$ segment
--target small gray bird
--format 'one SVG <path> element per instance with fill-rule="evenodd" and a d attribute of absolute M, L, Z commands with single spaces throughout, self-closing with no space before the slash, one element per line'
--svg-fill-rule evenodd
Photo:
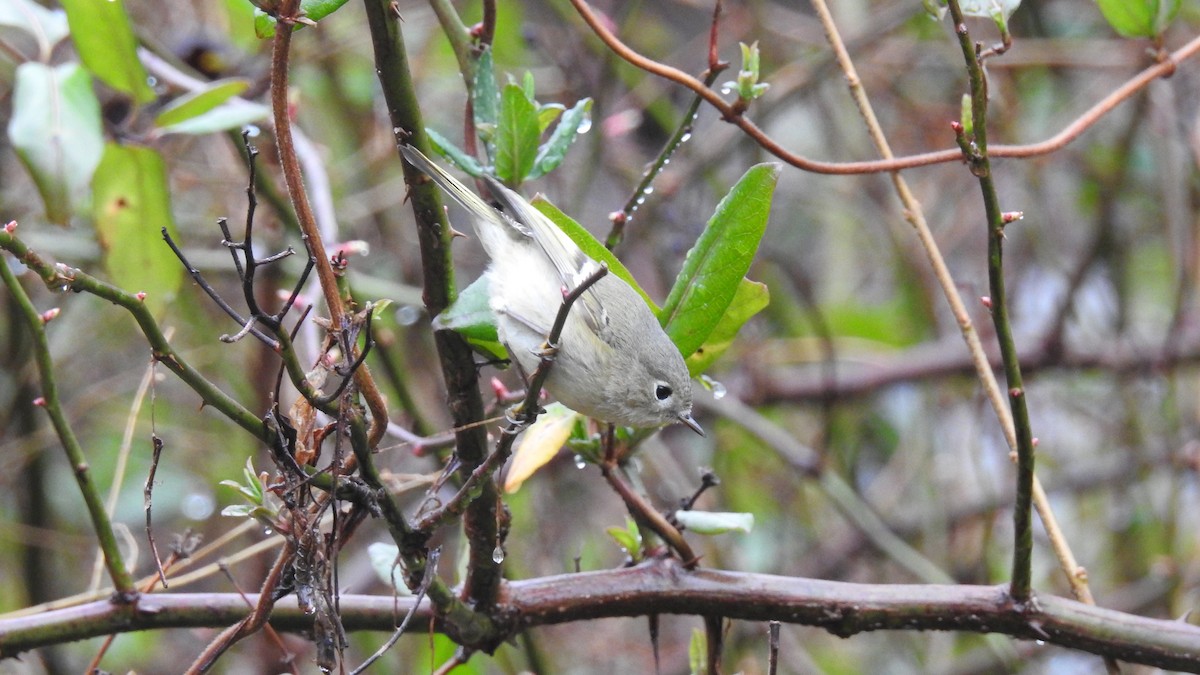
<path fill-rule="evenodd" d="M 620 277 L 608 273 L 586 290 L 572 306 L 563 329 L 556 358 L 546 382 L 546 389 L 568 408 L 600 420 L 625 426 L 649 428 L 680 422 L 703 436 L 703 430 L 692 417 L 691 379 L 684 360 L 642 297 Z M 411 146 L 400 146 L 405 159 L 429 177 L 472 214 L 475 231 L 491 261 L 487 271 L 491 307 L 496 316 L 499 337 L 526 373 L 538 367 L 538 356 L 560 308 L 564 289 L 572 290 L 598 270 L 600 264 L 585 254 L 561 229 L 519 195 L 487 175 L 482 178 L 502 209 L 494 208 Z"/>

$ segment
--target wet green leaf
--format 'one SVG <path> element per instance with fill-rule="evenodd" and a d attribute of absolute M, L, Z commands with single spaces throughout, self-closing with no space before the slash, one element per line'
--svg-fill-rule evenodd
<path fill-rule="evenodd" d="M 752 166 L 722 200 L 694 247 L 690 250 L 659 317 L 667 332 L 686 359 L 705 343 L 728 309 L 754 257 L 765 229 L 780 166 L 774 162 Z"/>
<path fill-rule="evenodd" d="M 637 292 L 641 295 L 651 309 L 657 313 L 659 308 L 640 286 L 620 260 L 613 254 L 587 230 L 556 207 L 544 197 L 539 195 L 532 200 L 531 204 L 550 219 L 561 229 L 593 260 L 607 264 L 610 273 L 626 281 Z"/>
<path fill-rule="evenodd" d="M 723 315 L 702 345 L 686 359 L 690 374 L 694 376 L 704 372 L 729 348 L 740 329 L 749 319 L 767 307 L 769 300 L 769 293 L 767 285 L 743 278 L 738 285 L 734 297 Z"/>
<path fill-rule="evenodd" d="M 467 288 L 461 291 L 454 302 L 434 318 L 432 325 L 435 330 L 452 330 L 461 335 L 478 351 L 489 358 L 500 360 L 508 358 L 507 350 L 499 340 L 496 325 L 496 318 L 490 306 L 490 295 L 486 275 L 471 283 Z"/>
<path fill-rule="evenodd" d="M 590 124 L 590 113 L 592 101 L 589 97 L 581 100 L 563 115 L 551 136 L 539 149 L 532 171 L 529 175 L 530 179 L 540 177 L 548 173 L 561 164 L 569 147 L 581 133 L 581 129 L 585 130 Z"/>
<path fill-rule="evenodd" d="M 495 155 L 495 134 L 499 119 L 500 95 L 495 75 L 492 49 L 484 48 L 477 59 L 472 97 L 474 121 L 477 133 L 484 146 L 485 153 L 490 162 Z"/>
<path fill-rule="evenodd" d="M 432 129 L 426 127 L 426 133 L 435 151 L 472 177 L 481 177 L 485 171 L 475 158 L 465 152 L 439 133 Z"/>

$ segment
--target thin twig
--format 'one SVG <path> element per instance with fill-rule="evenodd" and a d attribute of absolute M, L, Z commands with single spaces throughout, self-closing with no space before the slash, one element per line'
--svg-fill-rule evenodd
<path fill-rule="evenodd" d="M 89 464 L 80 443 L 68 421 L 60 401 L 45 325 L 50 319 L 50 315 L 43 316 L 37 309 L 8 264 L 0 260 L 0 280 L 8 288 L 29 331 L 41 382 L 42 395 L 35 403 L 46 410 L 61 443 L 84 501 L 110 576 L 121 602 L 130 603 L 136 600 L 138 593 L 123 559 L 110 519 L 96 485 L 90 474 Z M 11 221 L 0 233 L 0 246 L 16 254 L 15 248 L 8 245 L 13 241 L 11 232 L 17 225 Z"/>
<path fill-rule="evenodd" d="M 763 148 L 780 159 L 800 169 L 817 173 L 839 175 L 887 172 L 962 160 L 960 150 L 951 149 L 885 160 L 856 162 L 828 162 L 812 160 L 787 150 L 728 102 L 698 79 L 674 67 L 655 61 L 636 52 L 619 40 L 594 13 L 584 0 L 571 0 L 572 4 L 594 33 L 615 53 L 636 67 L 690 89 L 723 114 L 723 119 L 737 126 Z M 1200 52 L 1200 37 L 1196 37 L 1162 61 L 1145 69 L 1079 116 L 1059 133 L 1043 142 L 1024 145 L 997 145 L 991 147 L 990 154 L 995 157 L 1032 157 L 1051 153 L 1067 145 L 1118 105 L 1154 80 L 1173 74 L 1177 65 Z"/>
<path fill-rule="evenodd" d="M 1006 375 L 1009 401 L 1016 439 L 1017 465 L 1016 503 L 1014 510 L 1014 547 L 1010 593 L 1017 602 L 1026 602 L 1030 597 L 1032 581 L 1032 523 L 1031 504 L 1033 496 L 1034 452 L 1026 395 L 1009 315 L 1003 265 L 1003 246 L 1006 224 L 1012 221 L 1000 210 L 998 193 L 991 172 L 987 135 L 987 80 L 978 58 L 978 51 L 968 32 L 957 0 L 949 0 L 949 8 L 966 65 L 970 84 L 972 128 L 969 136 L 963 131 L 957 132 L 971 171 L 978 179 L 984 202 L 987 222 L 989 288 L 991 299 L 991 313 Z"/>
<path fill-rule="evenodd" d="M 666 142 L 620 211 L 615 212 L 608 217 L 613 225 L 604 243 L 607 249 L 612 250 L 622 241 L 625 227 L 648 193 L 653 182 L 669 162 L 671 157 L 691 135 L 700 104 L 704 101 L 703 97 L 697 94 L 686 109 L 676 130 Z M 703 75 L 703 83 L 706 88 L 710 87 L 729 64 L 719 60 L 717 43 L 719 20 L 722 9 L 722 2 L 718 0 L 714 4 L 714 8 L 710 28 L 708 60 L 708 66 Z"/>
<path fill-rule="evenodd" d="M 318 229 L 304 186 L 291 128 L 288 98 L 289 53 L 294 21 L 298 18 L 299 0 L 284 0 L 279 12 L 271 58 L 271 105 L 275 129 L 276 142 L 286 186 L 316 269 L 333 327 L 345 325 L 346 313 L 338 289 L 337 279 Z M 360 368 L 355 373 L 355 380 L 371 412 L 372 418 L 369 440 L 372 447 L 376 446 L 385 433 L 388 416 L 386 405 L 367 368 Z"/>
<path fill-rule="evenodd" d="M 416 613 L 433 579 L 440 556 L 440 548 L 430 551 L 428 564 L 421 584 L 414 595 L 413 604 L 387 642 L 355 669 L 351 671 L 350 675 L 357 675 L 363 672 L 372 664 L 386 653 L 395 644 L 405 631 L 410 621 Z"/>

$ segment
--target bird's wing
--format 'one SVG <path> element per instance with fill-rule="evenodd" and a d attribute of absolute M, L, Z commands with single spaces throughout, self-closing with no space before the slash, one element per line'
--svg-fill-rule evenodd
<path fill-rule="evenodd" d="M 504 210 L 497 210 L 415 148 L 401 144 L 400 149 L 406 160 L 424 173 L 477 218 L 498 222 L 516 232 L 532 239 L 544 253 L 558 273 L 560 283 L 570 292 L 599 269 L 600 265 L 588 256 L 556 225 L 546 216 L 531 206 L 525 199 L 490 176 L 483 176 L 484 181 Z M 573 311 L 581 311 L 585 321 L 598 337 L 607 338 L 608 317 L 594 288 L 588 288 L 577 301 Z M 480 233 L 486 245 L 487 237 Z"/>
<path fill-rule="evenodd" d="M 567 291 L 573 290 L 600 269 L 600 264 L 587 255 L 552 221 L 519 195 L 489 176 L 485 176 L 484 180 L 507 214 L 523 228 L 527 230 L 557 271 L 563 286 Z M 577 304 L 590 328 L 601 338 L 606 337 L 609 318 L 593 285 L 579 297 Z"/>

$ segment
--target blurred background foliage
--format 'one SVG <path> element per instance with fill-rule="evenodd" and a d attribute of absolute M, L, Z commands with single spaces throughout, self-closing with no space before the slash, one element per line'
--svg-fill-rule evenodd
<path fill-rule="evenodd" d="M 729 392 L 699 403 L 707 439 L 670 427 L 646 444 L 638 460 L 650 495 L 664 507 L 695 491 L 701 467 L 712 467 L 723 483 L 702 498 L 703 509 L 754 513 L 754 532 L 692 538 L 707 567 L 880 583 L 926 581 L 861 520 L 875 513 L 902 541 L 959 583 L 1003 583 L 1009 576 L 1013 468 L 998 425 L 969 370 L 964 343 L 885 175 L 825 176 L 783 169 L 768 229 L 750 277 L 769 284 L 772 300 L 709 373 Z M 1071 145 L 1047 157 L 993 162 L 1003 207 L 1026 215 L 1008 228 L 1006 260 L 1018 346 L 1029 356 L 1027 391 L 1039 455 L 1038 473 L 1100 605 L 1156 617 L 1181 617 L 1196 605 L 1200 566 L 1197 553 L 1200 320 L 1195 289 L 1200 276 L 1200 71 L 1190 61 L 1111 113 Z M 399 423 L 427 435 L 450 426 L 428 322 L 420 303 L 418 250 L 391 130 L 378 90 L 362 7 L 352 2 L 295 39 L 291 78 L 296 119 L 325 171 L 339 241 L 365 240 L 370 253 L 351 257 L 348 278 L 360 298 L 395 300 L 376 328 L 375 368 Z M 153 506 L 159 542 L 190 529 L 211 542 L 240 523 L 218 514 L 239 495 L 217 483 L 239 478 L 247 457 L 267 469 L 266 452 L 160 367 L 144 402 L 134 403 L 150 362 L 146 344 L 126 314 L 91 297 L 53 295 L 29 279 L 37 306 L 64 310 L 49 329 L 61 391 L 97 482 L 107 492 L 119 468 L 124 478 L 115 510 L 139 575 L 150 573 L 141 506 L 153 430 L 166 441 Z M 494 59 L 499 73 L 533 72 L 542 101 L 594 100 L 592 128 L 537 188 L 600 237 L 686 109 L 688 93 L 619 61 L 591 35 L 566 2 L 500 2 Z M 13 610 L 88 590 L 96 555 L 79 496 L 45 417 L 30 404 L 37 390 L 27 339 L 7 294 L 0 296 L 0 457 L 0 610 Z M 1011 17 L 1014 48 L 989 62 L 992 142 L 1042 141 L 1151 61 L 1150 41 L 1119 38 L 1091 0 L 1028 2 Z M 758 41 L 767 92 L 748 113 L 786 148 L 813 158 L 849 161 L 876 157 L 818 24 L 805 3 L 726 1 L 720 25 L 721 56 L 738 64 L 738 41 Z M 864 84 L 898 156 L 949 147 L 965 85 L 961 57 L 947 23 L 931 20 L 919 3 L 847 0 L 833 7 Z M 703 106 L 693 132 L 628 226 L 618 254 L 652 297 L 661 302 L 684 257 L 720 198 L 748 166 L 772 158 Z M 889 632 L 838 639 L 816 628 L 783 626 L 781 658 L 785 673 L 1098 672 L 1099 658 L 1027 642 L 992 647 L 976 635 Z M 566 452 L 512 495 L 506 570 L 510 579 L 619 566 L 624 556 L 604 529 L 624 524 L 623 508 L 592 467 L 581 470 Z M 228 298 L 239 294 L 215 221 L 244 219 L 246 170 L 233 139 L 219 134 L 144 138 L 144 115 L 98 84 L 108 134 L 152 145 L 166 157 L 172 210 L 184 250 Z M 250 3 L 125 0 L 142 45 L 202 77 L 245 76 L 261 101 L 270 43 L 255 38 Z M 653 672 L 653 655 L 645 619 L 606 620 L 537 629 L 459 672 Z M 258 412 L 266 409 L 278 361 L 258 342 L 222 343 L 215 338 L 238 329 L 186 282 L 159 314 L 178 348 L 214 381 Z M 905 171 L 965 298 L 987 295 L 984 219 L 975 180 L 961 164 L 953 163 Z M 649 56 L 697 74 L 706 66 L 710 2 L 599 2 L 628 44 Z M 35 249 L 102 276 L 102 248 L 87 216 L 52 225 L 11 147 L 0 145 L 0 212 Z M 426 124 L 461 144 L 465 92 L 456 61 L 426 3 L 398 2 Z M 174 672 L 213 631 L 121 634 L 103 664 L 115 671 Z M 379 672 L 424 672 L 449 657 L 448 641 L 413 633 L 386 656 Z M 727 671 L 766 672 L 765 626 L 738 622 L 728 631 Z M 94 640 L 45 650 L 0 667 L 15 672 L 78 672 L 99 647 Z M 366 544 L 381 538 L 369 523 L 339 561 L 343 591 L 388 593 L 367 562 Z M 189 590 L 255 590 L 270 554 L 259 554 L 183 587 Z M 687 643 L 699 618 L 662 617 L 662 672 L 687 672 Z M 234 649 L 218 666 L 224 672 L 278 672 L 280 654 L 257 638 Z M 396 476 L 433 473 L 441 464 L 397 439 L 378 461 Z M 1070 592 L 1038 527 L 1034 587 L 1065 596 Z M 270 208 L 260 208 L 256 236 L 265 252 L 300 243 Z M 1187 1 L 1164 42 L 1176 47 L 1200 29 L 1198 5 Z M 461 288 L 481 270 L 483 254 L 473 242 L 457 240 Z M 296 259 L 270 269 L 269 287 L 289 288 L 303 261 Z M 271 535 L 253 526 L 219 550 L 225 558 Z M 263 173 L 278 186 L 273 146 L 267 132 L 257 137 Z M 441 573 L 455 579 L 460 541 L 449 536 Z M 386 636 L 356 633 L 350 654 L 370 654 Z M 311 643 L 287 636 L 302 670 L 310 666 Z M 988 310 L 976 301 L 972 318 L 989 344 Z M 977 40 L 996 41 L 995 27 L 983 20 L 970 24 Z M 128 465 L 117 467 L 127 425 L 133 425 Z M 16 60 L 0 56 L 0 82 L 11 83 Z M 480 18 L 478 1 L 457 7 L 468 24 Z M 11 90 L 0 84 L 0 116 L 11 112 Z M 763 427 L 782 431 L 787 443 L 763 441 Z M 485 370 L 513 386 L 515 376 Z"/>

